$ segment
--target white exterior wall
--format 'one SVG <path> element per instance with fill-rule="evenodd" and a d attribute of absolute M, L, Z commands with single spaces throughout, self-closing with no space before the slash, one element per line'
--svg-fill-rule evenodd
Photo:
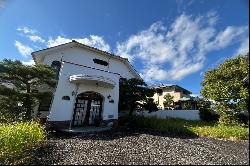
<path fill-rule="evenodd" d="M 103 120 L 108 120 L 108 115 L 112 115 L 115 116 L 111 119 L 118 119 L 118 112 L 119 90 L 119 81 L 120 75 L 106 72 L 92 69 L 72 64 L 66 63 L 62 63 L 58 84 L 56 90 L 51 108 L 51 112 L 48 119 L 50 121 L 62 121 L 71 120 L 73 116 L 73 113 L 76 96 L 81 93 L 88 91 L 93 91 L 99 93 L 103 96 Z M 90 75 L 103 76 L 112 79 L 117 85 L 113 88 L 109 88 L 88 84 L 79 84 L 77 89 L 77 84 L 69 82 L 69 76 L 76 74 L 85 74 Z M 62 96 L 70 96 L 70 101 L 62 100 Z M 108 101 L 107 97 L 109 94 L 114 101 L 114 103 L 109 103 L 109 99 Z M 74 96 L 72 96 L 72 91 L 76 92 Z"/>
<path fill-rule="evenodd" d="M 50 65 L 54 61 L 65 61 L 74 63 L 94 68 L 108 71 L 116 73 L 119 73 L 122 77 L 127 78 L 133 78 L 135 77 L 125 64 L 121 61 L 117 59 L 112 58 L 108 58 L 107 56 L 90 51 L 82 48 L 74 47 L 72 48 L 62 49 L 61 51 L 45 56 L 43 63 L 46 64 Z M 93 62 L 93 58 L 94 60 L 95 58 L 103 60 L 109 62 L 109 66 L 100 65 Z"/>
<path fill-rule="evenodd" d="M 159 111 L 148 113 L 150 112 L 146 111 L 136 112 L 137 115 L 140 115 L 146 117 L 155 117 L 160 119 L 177 118 L 188 120 L 200 120 L 199 111 L 200 110 L 159 110 Z"/>

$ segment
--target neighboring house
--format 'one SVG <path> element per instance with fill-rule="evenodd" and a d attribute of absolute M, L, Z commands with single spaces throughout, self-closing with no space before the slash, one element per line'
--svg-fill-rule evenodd
<path fill-rule="evenodd" d="M 118 116 L 119 88 L 119 82 L 120 78 L 135 78 L 142 79 L 131 65 L 127 59 L 115 55 L 77 42 L 73 40 L 72 42 L 34 52 L 31 54 L 36 64 L 45 64 L 50 65 L 58 70 L 57 84 L 54 90 L 54 94 L 52 98 L 49 98 L 36 107 L 35 114 L 40 115 L 40 118 L 47 118 L 47 123 L 51 126 L 58 129 L 67 129 L 75 127 L 94 125 L 98 126 L 101 125 L 105 125 L 111 122 L 115 125 L 117 124 Z"/>
<path fill-rule="evenodd" d="M 186 89 L 177 85 L 169 84 L 160 84 L 162 85 L 158 85 L 150 86 L 156 90 L 156 92 L 153 97 L 154 101 L 158 104 L 158 108 L 160 109 L 164 109 L 164 103 L 163 105 L 164 100 L 164 96 L 169 93 L 172 97 L 173 96 L 174 105 L 173 105 L 175 109 L 184 109 L 184 105 L 186 104 L 184 103 L 192 105 L 190 106 L 191 108 L 189 109 L 196 109 L 196 105 L 194 101 L 192 96 L 189 96 L 193 93 Z"/>

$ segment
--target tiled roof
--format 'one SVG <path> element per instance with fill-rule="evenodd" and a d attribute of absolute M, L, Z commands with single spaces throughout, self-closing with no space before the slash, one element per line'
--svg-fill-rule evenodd
<path fill-rule="evenodd" d="M 166 87 L 170 86 L 174 86 L 174 84 L 154 84 L 150 85 L 150 87 L 155 88 Z"/>

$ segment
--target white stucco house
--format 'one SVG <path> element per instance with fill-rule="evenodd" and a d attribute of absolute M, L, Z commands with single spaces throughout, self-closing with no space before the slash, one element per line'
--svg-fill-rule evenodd
<path fill-rule="evenodd" d="M 47 123 L 54 128 L 67 129 L 84 126 L 95 125 L 104 125 L 111 122 L 115 125 L 117 124 L 118 116 L 119 88 L 119 82 L 120 78 L 135 78 L 142 79 L 127 59 L 115 55 L 80 43 L 73 40 L 72 42 L 34 52 L 31 54 L 36 64 L 47 64 L 57 69 L 58 75 L 57 85 L 53 91 L 54 94 L 52 98 L 40 103 L 40 105 L 35 108 L 34 112 L 42 118 L 46 118 Z"/>

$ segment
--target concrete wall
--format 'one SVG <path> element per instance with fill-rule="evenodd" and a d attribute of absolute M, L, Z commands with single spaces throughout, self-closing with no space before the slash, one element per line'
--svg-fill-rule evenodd
<path fill-rule="evenodd" d="M 188 120 L 200 120 L 199 111 L 200 110 L 159 110 L 159 111 L 148 113 L 148 111 L 143 111 L 134 113 L 137 115 L 140 115 L 146 117 L 155 117 L 161 119 L 174 118 L 178 118 Z"/>

